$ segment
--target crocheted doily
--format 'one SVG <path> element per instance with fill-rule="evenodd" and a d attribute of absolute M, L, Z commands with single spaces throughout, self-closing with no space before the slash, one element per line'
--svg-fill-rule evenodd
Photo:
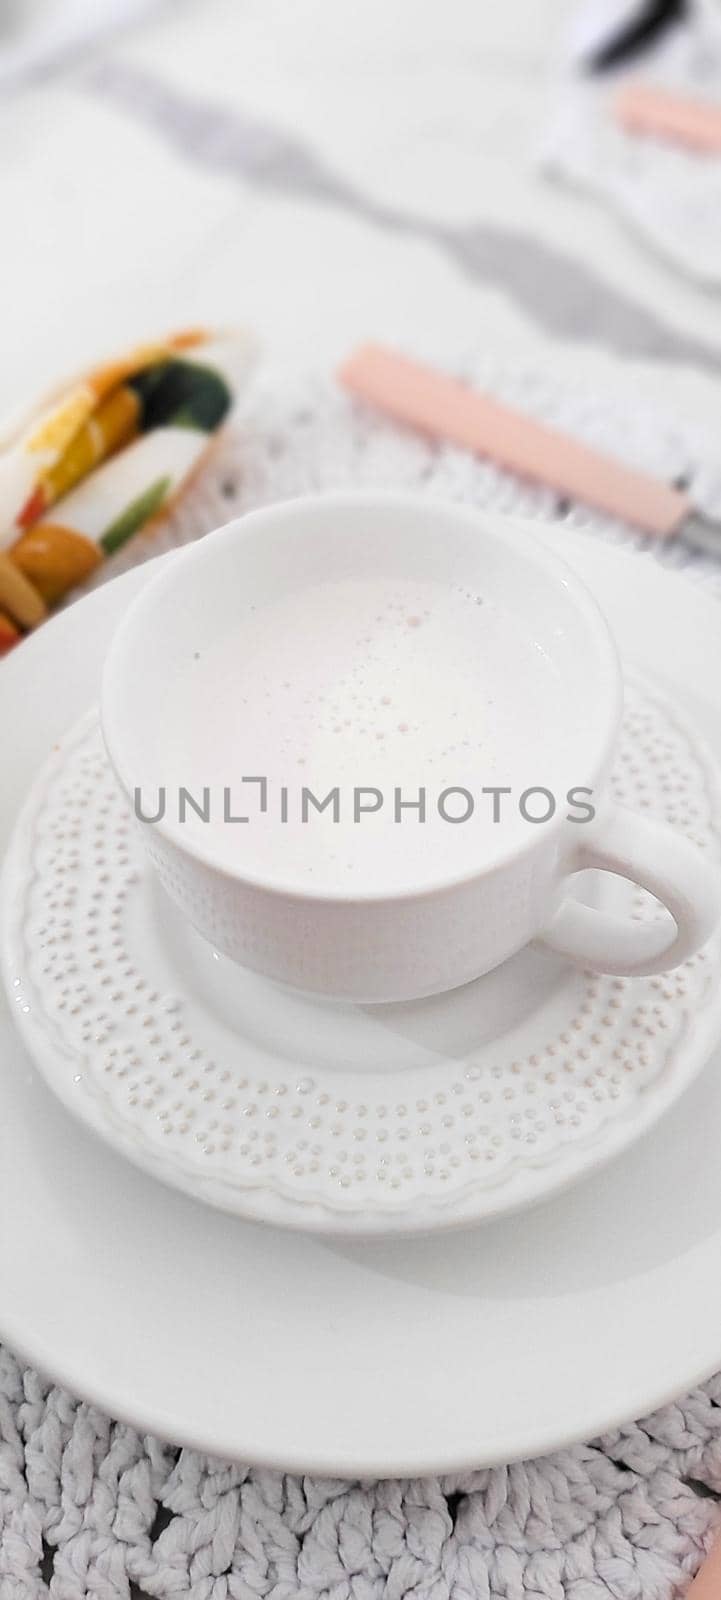
<path fill-rule="evenodd" d="M 721 1495 L 721 1376 L 653 1416 L 596 1441 L 536 1461 L 452 1477 L 368 1484 L 301 1478 L 227 1465 L 141 1435 L 41 1380 L 0 1349 L 0 1600 L 133 1600 L 187 1595 L 192 1600 L 405 1600 L 677 1600 L 720 1524 L 716 1497 Z M 255 391 L 241 433 L 226 441 L 174 519 L 152 539 L 138 539 L 103 569 L 103 577 L 197 535 L 246 508 L 280 496 L 346 483 L 412 485 L 533 516 L 567 517 L 616 542 L 646 543 L 621 525 L 558 505 L 553 495 L 520 484 L 491 466 L 450 449 L 434 449 L 353 408 L 328 380 L 304 380 L 281 388 L 269 379 Z M 634 413 L 579 388 L 564 387 L 542 374 L 469 360 L 460 370 L 504 396 L 653 471 L 694 482 L 712 510 L 721 511 L 721 492 L 711 486 L 715 441 L 692 434 L 668 416 Z M 721 593 L 721 568 L 672 546 L 656 554 Z"/>

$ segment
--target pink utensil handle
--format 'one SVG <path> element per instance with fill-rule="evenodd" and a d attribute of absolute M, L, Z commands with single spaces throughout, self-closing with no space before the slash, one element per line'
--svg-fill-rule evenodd
<path fill-rule="evenodd" d="M 358 348 L 339 369 L 340 382 L 357 396 L 379 407 L 398 421 L 418 429 L 438 440 L 445 440 L 492 459 L 507 469 L 538 481 L 571 498 L 578 499 L 660 537 L 672 536 L 693 509 L 688 496 L 509 408 L 482 393 L 380 345 L 368 343 Z"/>
<path fill-rule="evenodd" d="M 721 1540 L 718 1540 L 687 1592 L 684 1600 L 718 1600 L 721 1595 Z"/>
<path fill-rule="evenodd" d="M 684 96 L 679 96 L 666 90 L 649 85 L 633 82 L 624 86 L 616 96 L 614 113 L 622 125 L 634 133 L 654 135 L 678 143 L 684 143 L 706 153 L 721 152 L 721 106 Z"/>

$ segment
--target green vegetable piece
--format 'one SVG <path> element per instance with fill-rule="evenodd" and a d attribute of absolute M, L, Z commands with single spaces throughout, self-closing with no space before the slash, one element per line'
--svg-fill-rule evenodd
<path fill-rule="evenodd" d="M 164 476 L 154 483 L 124 509 L 100 537 L 99 544 L 106 556 L 116 551 L 137 531 L 142 527 L 159 508 L 165 499 L 172 481 L 169 476 Z"/>
<path fill-rule="evenodd" d="M 215 429 L 227 414 L 232 404 L 232 395 L 224 380 L 216 370 L 197 363 L 178 359 L 171 359 L 145 369 L 129 382 L 142 402 L 142 432 L 160 426 L 186 427 L 209 433 Z"/>
<path fill-rule="evenodd" d="M 150 412 L 154 397 L 170 363 L 167 359 L 145 368 L 126 381 L 129 387 L 135 391 L 141 403 L 141 420 L 140 425 L 143 430 L 147 429 L 148 425 L 147 419 Z"/>

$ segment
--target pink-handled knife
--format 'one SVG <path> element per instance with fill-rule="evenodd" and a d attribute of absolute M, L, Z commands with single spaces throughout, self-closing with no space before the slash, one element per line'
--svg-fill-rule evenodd
<path fill-rule="evenodd" d="M 659 538 L 682 537 L 696 547 L 721 556 L 721 526 L 696 509 L 689 494 L 639 471 L 521 413 L 468 386 L 379 344 L 367 343 L 351 354 L 338 371 L 340 380 L 353 394 L 385 411 L 397 421 L 491 459 L 503 467 L 628 522 Z"/>

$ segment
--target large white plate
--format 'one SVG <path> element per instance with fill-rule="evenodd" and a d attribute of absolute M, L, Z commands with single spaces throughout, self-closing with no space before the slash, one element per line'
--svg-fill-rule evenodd
<path fill-rule="evenodd" d="M 721 1364 L 721 1057 L 717 1056 L 675 1110 L 631 1152 L 582 1184 L 533 1212 L 439 1238 L 340 1243 L 290 1235 L 216 1214 L 142 1176 L 73 1123 L 38 1080 L 4 1008 L 0 1020 L 0 1331 L 6 1342 L 53 1377 L 134 1424 L 223 1455 L 296 1469 L 355 1476 L 448 1470 L 536 1453 L 591 1434 L 667 1400 Z M 564 531 L 547 536 L 595 589 L 627 658 L 665 680 L 721 752 L 721 618 L 715 603 L 652 564 Z M 45 627 L 3 664 L 0 674 L 0 733 L 4 752 L 0 807 L 0 846 L 3 850 L 29 782 L 55 740 L 92 699 L 109 631 L 129 598 L 149 577 L 148 567 L 110 585 Z"/>

